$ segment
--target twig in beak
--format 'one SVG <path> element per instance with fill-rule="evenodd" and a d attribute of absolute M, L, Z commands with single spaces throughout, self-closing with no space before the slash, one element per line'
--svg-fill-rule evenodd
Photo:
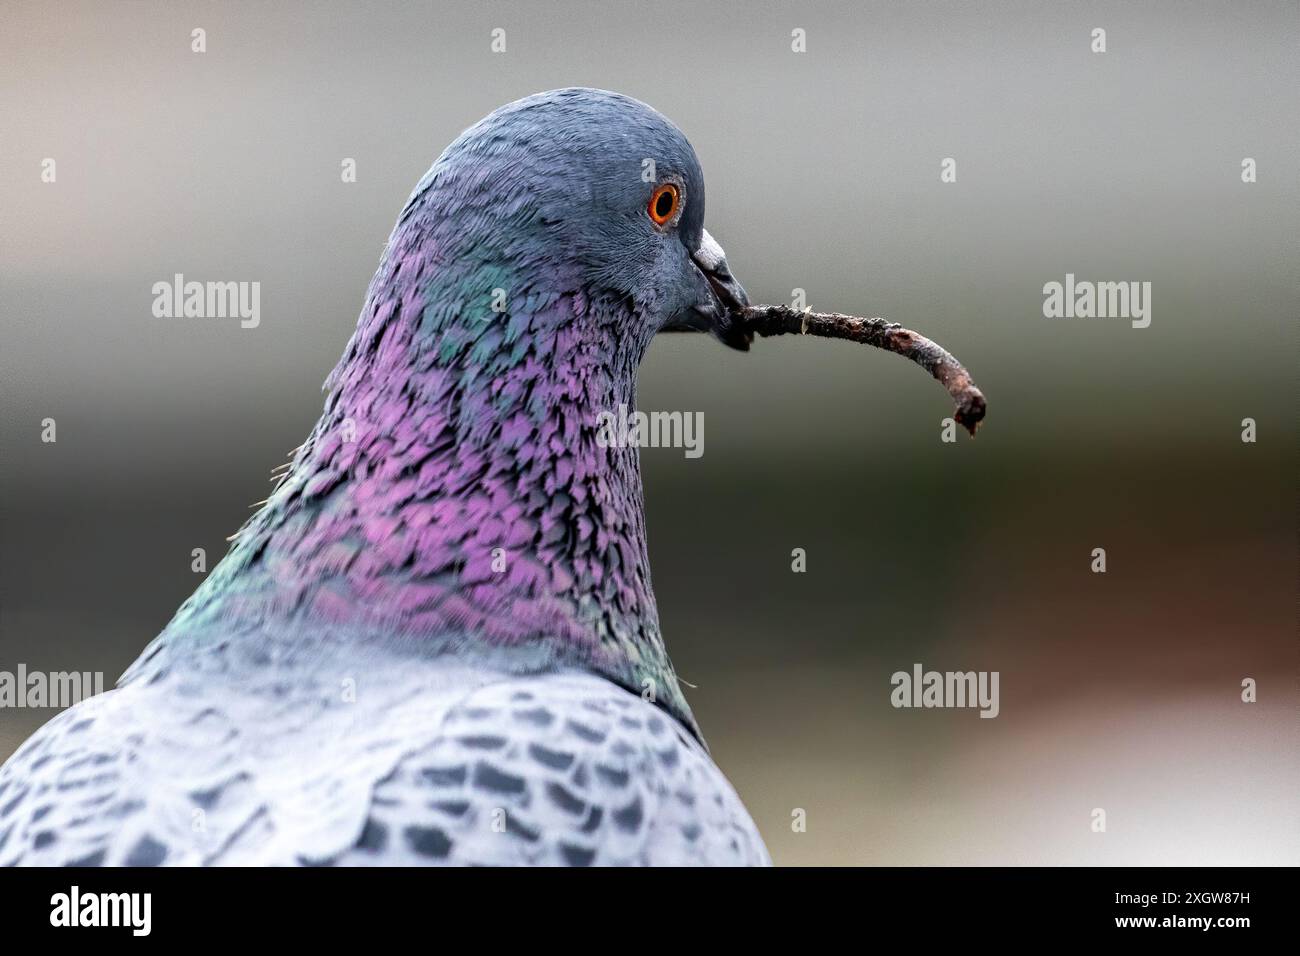
<path fill-rule="evenodd" d="M 894 352 L 920 365 L 945 387 L 956 404 L 955 420 L 974 435 L 986 412 L 986 400 L 966 370 L 953 355 L 931 340 L 899 325 L 879 318 L 865 318 L 841 314 L 801 311 L 785 306 L 758 305 L 734 312 L 739 328 L 765 337 L 787 334 L 809 334 L 821 337 L 849 340 Z"/>

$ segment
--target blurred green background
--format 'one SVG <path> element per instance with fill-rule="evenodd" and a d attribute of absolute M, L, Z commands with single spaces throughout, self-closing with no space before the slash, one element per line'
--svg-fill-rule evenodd
<path fill-rule="evenodd" d="M 497 2 L 476 5 L 6 4 L 0 15 L 0 321 L 0 669 L 103 670 L 111 683 L 197 584 L 190 549 L 206 547 L 211 565 L 321 408 L 320 384 L 343 348 L 395 215 L 418 177 L 459 131 L 502 102 L 565 84 L 614 88 L 656 105 L 691 137 L 707 173 L 708 224 L 755 301 L 784 302 L 800 287 L 813 307 L 884 316 L 933 336 L 964 360 L 990 400 L 989 420 L 976 441 L 939 442 L 940 420 L 952 410 L 939 386 L 898 357 L 844 343 L 775 338 L 742 356 L 701 337 L 665 336 L 642 367 L 640 407 L 704 412 L 704 457 L 658 448 L 643 452 L 653 576 L 669 647 L 715 756 L 748 805 L 779 864 L 1300 863 L 1296 518 L 1298 245 L 1297 10 L 1293 3 L 991 4 L 672 3 L 547 5 Z M 1001 715 L 891 709 L 889 675 L 912 667 L 1001 671 Z M 153 318 L 150 286 L 175 274 L 262 283 L 262 324 Z M 1043 318 L 1041 286 L 1070 272 L 1082 279 L 1153 283 L 1153 324 Z M 54 712 L 0 710 L 0 759 Z M 44 417 L 58 420 L 58 444 L 39 442 Z M 1244 677 L 1258 681 L 1259 703 L 1240 703 Z M 1258 161 L 1258 183 L 1241 183 L 1242 158 Z M 939 182 L 943 158 L 957 159 L 957 183 Z M 1092 28 L 1107 29 L 1107 53 L 1090 52 Z M 42 158 L 57 159 L 57 183 L 40 182 Z M 206 29 L 208 53 L 190 52 L 192 28 Z M 807 573 L 790 572 L 793 547 L 807 549 Z M 492 28 L 507 30 L 507 52 L 489 52 Z M 1108 553 L 1107 574 L 1089 572 L 1094 547 Z M 339 181 L 344 157 L 357 159 L 358 182 Z M 1256 444 L 1239 440 L 1244 417 L 1259 423 Z M 790 52 L 793 28 L 807 31 L 807 53 Z M 1090 832 L 1095 807 L 1107 810 L 1107 833 Z M 794 809 L 807 811 L 807 832 L 791 830 Z"/>

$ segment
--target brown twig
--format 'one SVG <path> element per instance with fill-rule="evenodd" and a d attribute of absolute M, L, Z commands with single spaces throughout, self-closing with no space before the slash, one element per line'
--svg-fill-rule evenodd
<path fill-rule="evenodd" d="M 931 340 L 899 325 L 879 318 L 865 318 L 835 313 L 804 312 L 785 306 L 760 305 L 748 307 L 736 313 L 741 328 L 765 337 L 786 334 L 808 334 L 827 338 L 844 339 L 892 351 L 918 364 L 944 385 L 956 404 L 956 421 L 974 435 L 986 412 L 986 400 L 966 370 L 953 355 Z"/>

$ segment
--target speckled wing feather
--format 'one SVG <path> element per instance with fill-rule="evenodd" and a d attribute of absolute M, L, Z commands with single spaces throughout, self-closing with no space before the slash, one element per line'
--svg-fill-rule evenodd
<path fill-rule="evenodd" d="M 407 758 L 377 788 L 359 845 L 336 862 L 397 864 L 436 863 L 494 865 L 769 865 L 765 848 L 739 798 L 697 741 L 661 710 L 602 679 L 588 675 L 564 674 L 535 679 L 514 679 L 486 685 L 452 708 L 439 738 Z"/>
<path fill-rule="evenodd" d="M 137 681 L 72 708 L 52 720 L 0 769 L 0 864 L 62 865 L 246 864 L 446 864 L 765 863 L 763 844 L 734 792 L 699 744 L 671 716 L 599 677 L 576 673 L 516 677 L 488 667 L 370 652 L 351 658 L 323 640 L 311 667 L 264 667 L 260 678 L 241 680 L 231 662 L 177 668 L 155 682 Z"/>
<path fill-rule="evenodd" d="M 195 633 L 184 655 L 126 681 L 125 686 L 65 711 L 40 730 L 0 770 L 0 864 L 294 864 L 320 861 L 344 851 L 359 835 L 373 787 L 425 735 L 435 733 L 450 705 L 494 674 L 459 664 L 415 661 L 321 631 L 311 640 L 265 634 L 258 641 Z"/>

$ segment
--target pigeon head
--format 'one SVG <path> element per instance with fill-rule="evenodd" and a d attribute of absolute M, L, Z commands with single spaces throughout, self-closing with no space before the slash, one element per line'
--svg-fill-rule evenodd
<path fill-rule="evenodd" d="M 628 300 L 639 325 L 620 329 L 616 346 L 628 346 L 638 358 L 650 336 L 663 329 L 708 331 L 733 348 L 747 349 L 750 337 L 734 327 L 730 311 L 749 304 L 744 290 L 731 274 L 722 249 L 705 229 L 705 184 L 697 156 L 686 137 L 671 121 L 644 103 L 616 93 L 576 87 L 528 97 L 497 110 L 459 136 L 414 190 L 401 222 L 438 218 L 463 225 L 444 255 L 472 258 L 496 247 L 497 236 L 511 236 L 508 267 L 517 282 L 530 288 L 537 280 L 528 267 L 567 271 L 588 294 Z M 521 291 L 498 286 L 507 295 Z"/>
<path fill-rule="evenodd" d="M 650 578 L 638 450 L 601 441 L 600 417 L 636 406 L 636 370 L 654 336 L 662 330 L 703 330 L 742 350 L 749 340 L 731 324 L 731 311 L 748 301 L 704 225 L 705 191 L 698 159 L 680 130 L 653 109 L 623 95 L 572 88 L 526 98 L 491 114 L 452 142 L 419 183 L 400 213 L 369 289 L 355 332 L 328 381 L 324 413 L 264 506 L 240 531 L 231 552 L 180 611 L 160 641 L 167 647 L 202 633 L 274 633 L 282 644 L 329 640 L 398 641 L 413 654 L 488 655 L 495 666 L 518 672 L 572 668 L 600 674 L 652 700 L 695 729 L 662 641 Z"/>

